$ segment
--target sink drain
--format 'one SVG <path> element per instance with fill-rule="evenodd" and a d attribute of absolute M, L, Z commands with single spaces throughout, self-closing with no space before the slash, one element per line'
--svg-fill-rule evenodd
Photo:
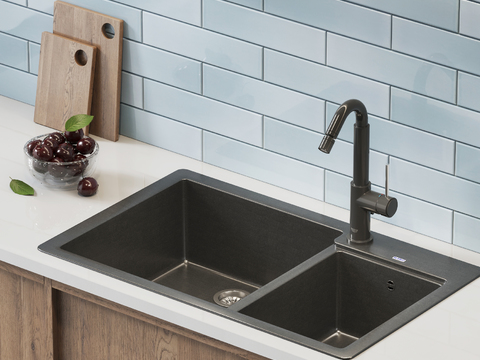
<path fill-rule="evenodd" d="M 214 299 L 215 303 L 224 307 L 228 307 L 237 302 L 245 297 L 250 294 L 249 292 L 242 290 L 233 289 L 229 289 L 227 290 L 223 290 L 218 292 L 214 295 Z"/>

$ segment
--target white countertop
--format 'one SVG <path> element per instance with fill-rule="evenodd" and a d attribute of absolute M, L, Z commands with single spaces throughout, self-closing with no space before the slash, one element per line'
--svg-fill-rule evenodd
<path fill-rule="evenodd" d="M 271 185 L 121 136 L 117 143 L 95 137 L 101 147 L 95 177 L 100 185 L 98 193 L 90 198 L 79 197 L 75 191 L 62 191 L 46 188 L 30 175 L 24 162 L 22 147 L 32 137 L 53 131 L 33 122 L 34 107 L 0 96 L 0 205 L 0 260 L 173 323 L 273 359 L 330 359 L 334 358 L 194 307 L 165 297 L 39 252 L 37 246 L 80 222 L 174 171 L 183 168 L 207 175 L 292 204 L 348 222 L 348 211 Z M 359 360 L 373 360 L 480 359 L 480 279 L 478 279 L 355 358 Z M 480 266 L 480 254 L 476 253 L 372 219 L 372 230 L 428 249 L 446 255 Z M 32 197 L 15 195 L 9 188 L 10 177 L 22 180 L 34 187 L 36 194 Z"/>

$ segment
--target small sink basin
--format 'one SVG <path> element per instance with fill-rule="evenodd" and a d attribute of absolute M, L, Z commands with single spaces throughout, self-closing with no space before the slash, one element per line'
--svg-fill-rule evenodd
<path fill-rule="evenodd" d="M 314 264 L 302 273 L 240 310 L 241 313 L 337 348 L 345 348 L 433 292 L 445 283 L 443 279 L 397 267 L 375 258 L 362 256 L 341 248 L 331 249 L 326 258 Z"/>
<path fill-rule="evenodd" d="M 480 276 L 480 268 L 376 233 L 372 242 L 358 246 L 347 241 L 349 224 L 186 170 L 179 170 L 39 246 L 40 251 L 206 310 L 299 344 L 342 359 L 352 358 Z"/>
<path fill-rule="evenodd" d="M 314 221 L 288 212 L 288 205 L 273 201 L 259 195 L 186 171 L 180 171 L 140 192 L 86 221 L 40 247 L 42 251 L 48 252 L 118 278 L 153 289 L 159 289 L 158 284 L 208 302 L 214 303 L 214 295 L 223 290 L 234 289 L 250 293 L 273 280 L 331 245 L 342 232 L 332 227 L 340 224 L 325 218 L 318 218 Z M 181 301 L 197 302 L 181 295 Z M 180 297 L 174 292 L 168 292 L 169 296 Z"/>

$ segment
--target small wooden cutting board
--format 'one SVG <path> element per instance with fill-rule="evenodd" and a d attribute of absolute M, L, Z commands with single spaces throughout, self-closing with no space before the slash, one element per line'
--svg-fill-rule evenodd
<path fill-rule="evenodd" d="M 35 122 L 58 130 L 63 131 L 65 122 L 73 115 L 82 114 L 90 114 L 91 109 L 96 51 L 95 47 L 44 31 L 42 35 L 34 117 Z"/>
<path fill-rule="evenodd" d="M 55 1 L 54 10 L 53 33 L 57 34 L 90 44 L 97 47 L 95 78 L 92 103 L 92 114 L 94 118 L 90 126 L 90 133 L 114 141 L 118 141 L 121 88 L 121 76 L 123 33 L 123 20 L 109 16 L 60 1 Z"/>

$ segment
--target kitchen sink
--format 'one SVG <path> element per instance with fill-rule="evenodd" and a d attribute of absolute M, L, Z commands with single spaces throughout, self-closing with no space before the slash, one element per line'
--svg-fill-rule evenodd
<path fill-rule="evenodd" d="M 480 268 L 376 233 L 373 242 L 355 245 L 348 241 L 349 224 L 247 190 L 191 171 L 180 170 L 171 174 L 39 246 L 38 250 L 245 324 L 288 340 L 340 358 L 352 358 L 444 299 L 479 276 Z"/>

